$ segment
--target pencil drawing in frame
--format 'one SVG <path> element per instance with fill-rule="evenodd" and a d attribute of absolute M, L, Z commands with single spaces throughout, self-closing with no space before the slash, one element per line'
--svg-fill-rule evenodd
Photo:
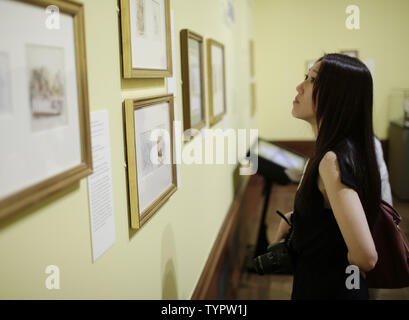
<path fill-rule="evenodd" d="M 171 43 L 170 20 L 170 5 L 169 0 L 120 0 L 121 12 L 122 61 L 123 78 L 160 78 L 172 76 L 172 60 Z"/>
<path fill-rule="evenodd" d="M 203 45 L 203 37 L 189 30 L 185 29 L 180 32 L 181 54 L 181 60 L 183 99 L 183 108 L 184 132 L 191 129 L 195 129 L 199 130 L 206 125 L 205 112 L 204 76 Z"/>
<path fill-rule="evenodd" d="M 31 127 L 33 131 L 50 130 L 48 129 L 66 125 L 68 121 L 66 97 L 66 87 L 65 80 L 66 76 L 64 70 L 64 49 L 60 47 L 43 46 L 28 44 L 26 46 L 27 66 L 29 73 L 30 103 L 31 117 Z"/>
<path fill-rule="evenodd" d="M 0 88 L 2 95 L 0 102 L 0 148 L 2 152 L 0 159 L 0 219 L 42 200 L 92 173 L 92 162 L 89 115 L 88 92 L 84 24 L 84 9 L 82 4 L 73 1 L 45 0 L 17 1 L 5 0 L 0 2 Z M 59 6 L 59 28 L 49 29 L 44 27 L 44 11 L 50 5 Z M 26 30 L 18 33 L 13 30 Z"/>
<path fill-rule="evenodd" d="M 171 196 L 176 190 L 176 164 L 174 160 L 174 140 L 173 136 L 174 102 L 173 94 L 155 97 L 139 99 L 126 99 L 124 103 L 127 157 L 129 202 L 131 228 L 138 229 L 150 219 Z"/>
<path fill-rule="evenodd" d="M 211 126 L 220 121 L 226 113 L 226 97 L 225 74 L 225 63 L 224 46 L 223 44 L 212 39 L 207 39 L 207 65 L 208 73 L 209 107 L 209 121 Z"/>

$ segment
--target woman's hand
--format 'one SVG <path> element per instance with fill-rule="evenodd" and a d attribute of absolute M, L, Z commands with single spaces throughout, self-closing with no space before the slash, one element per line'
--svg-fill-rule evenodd
<path fill-rule="evenodd" d="M 285 237 L 288 233 L 290 229 L 290 227 L 284 219 L 281 219 L 276 235 L 274 239 L 274 242 L 278 242 Z M 291 216 L 293 212 L 294 211 L 292 211 L 285 214 L 284 214 L 286 218 L 290 221 Z"/>

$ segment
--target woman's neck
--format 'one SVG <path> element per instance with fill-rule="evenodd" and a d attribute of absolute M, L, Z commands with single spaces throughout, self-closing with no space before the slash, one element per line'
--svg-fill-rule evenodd
<path fill-rule="evenodd" d="M 316 121 L 311 121 L 313 122 L 310 122 L 315 139 L 316 140 L 318 136 L 318 128 L 315 122 Z"/>

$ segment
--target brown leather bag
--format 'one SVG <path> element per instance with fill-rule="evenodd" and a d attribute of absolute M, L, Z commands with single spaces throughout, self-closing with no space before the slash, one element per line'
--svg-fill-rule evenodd
<path fill-rule="evenodd" d="M 378 260 L 374 269 L 367 273 L 366 278 L 366 283 L 369 288 L 401 288 L 409 286 L 409 242 L 404 233 L 398 226 L 402 218 L 396 210 L 386 202 L 382 200 L 380 205 L 381 211 L 371 231 L 372 235 L 378 255 Z"/>

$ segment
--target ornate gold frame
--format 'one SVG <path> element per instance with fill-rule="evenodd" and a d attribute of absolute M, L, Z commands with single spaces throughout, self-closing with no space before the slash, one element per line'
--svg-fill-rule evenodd
<path fill-rule="evenodd" d="M 173 121 L 174 119 L 174 100 L 173 95 L 165 95 L 161 96 L 141 99 L 137 100 L 131 99 L 126 99 L 124 102 L 125 126 L 126 130 L 126 141 L 128 177 L 129 204 L 131 219 L 131 228 L 138 229 L 152 217 L 177 189 L 176 184 L 176 165 L 174 159 Z M 135 110 L 142 108 L 146 108 L 164 102 L 169 102 L 170 136 L 171 147 L 172 181 L 171 186 L 166 190 L 147 208 L 141 213 L 139 209 L 138 190 L 137 169 L 135 131 L 134 114 Z"/>
<path fill-rule="evenodd" d="M 69 0 L 64 1 L 58 0 L 18 0 L 18 1 L 37 6 L 46 7 L 50 5 L 54 5 L 58 6 L 60 12 L 72 16 L 74 21 L 74 29 L 76 64 L 77 83 L 78 93 L 79 121 L 81 144 L 81 164 L 50 178 L 15 193 L 0 201 L 0 217 L 2 218 L 30 205 L 37 202 L 92 173 L 92 160 L 90 134 L 88 90 L 86 56 L 85 42 L 84 21 L 84 9 L 82 4 Z"/>
<path fill-rule="evenodd" d="M 127 79 L 132 78 L 155 78 L 172 77 L 172 58 L 171 43 L 170 20 L 170 5 L 169 0 L 165 0 L 165 14 L 166 36 L 167 69 L 159 70 L 161 69 L 154 69 L 132 68 L 132 63 L 131 31 L 130 26 L 130 7 L 129 2 L 132 0 L 120 0 L 121 11 L 122 53 L 122 63 L 123 77 Z"/>
<path fill-rule="evenodd" d="M 225 59 L 224 46 L 223 44 L 212 39 L 207 39 L 207 62 L 208 80 L 209 102 L 209 116 L 210 126 L 214 125 L 221 120 L 226 113 L 227 106 L 226 103 L 226 91 L 225 68 Z M 224 98 L 224 111 L 218 115 L 214 115 L 213 110 L 213 91 L 212 70 L 212 66 L 211 47 L 216 46 L 221 48 L 223 53 L 223 76 Z"/>
<path fill-rule="evenodd" d="M 205 126 L 206 124 L 205 98 L 204 77 L 204 67 L 203 44 L 203 37 L 187 29 L 185 29 L 180 32 L 181 58 L 181 62 L 183 98 L 183 107 L 184 131 L 188 130 L 193 128 L 199 130 Z M 190 91 L 190 76 L 189 63 L 188 40 L 191 39 L 198 41 L 200 44 L 200 64 L 201 92 L 202 114 L 202 121 L 192 127 L 191 120 Z"/>

